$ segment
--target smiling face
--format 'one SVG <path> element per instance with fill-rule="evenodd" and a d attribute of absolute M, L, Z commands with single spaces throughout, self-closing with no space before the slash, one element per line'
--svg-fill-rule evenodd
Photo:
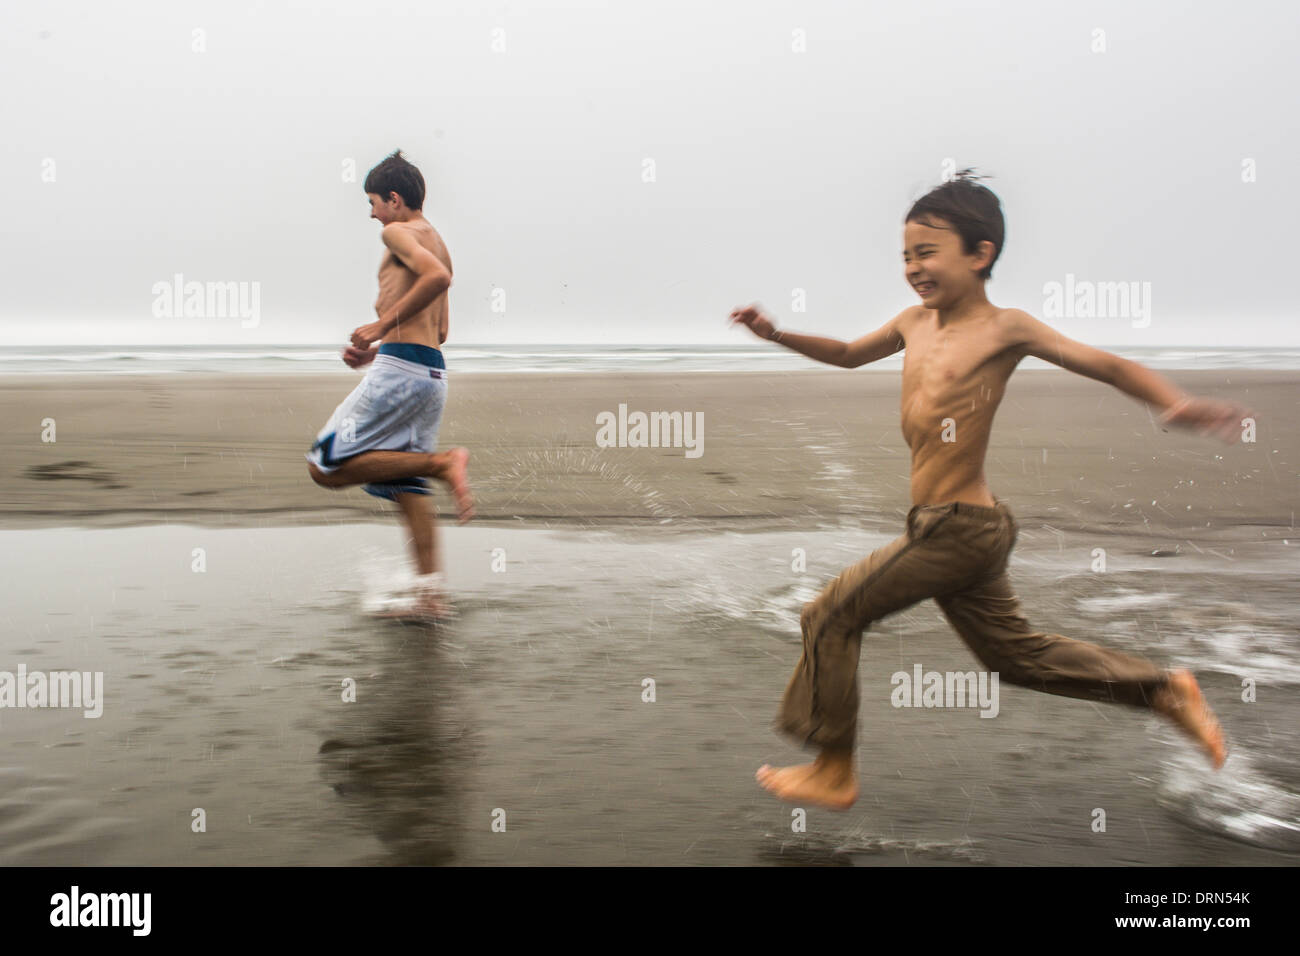
<path fill-rule="evenodd" d="M 942 219 L 931 218 L 932 226 L 913 220 L 905 224 L 903 256 L 907 281 L 920 296 L 924 307 L 937 309 L 952 305 L 983 284 L 978 274 L 991 262 L 993 243 L 986 241 L 978 243 L 976 253 L 965 253 L 961 236 Z"/>

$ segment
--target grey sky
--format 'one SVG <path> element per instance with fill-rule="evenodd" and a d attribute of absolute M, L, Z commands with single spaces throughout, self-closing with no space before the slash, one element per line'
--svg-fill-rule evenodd
<path fill-rule="evenodd" d="M 422 168 L 430 189 L 424 212 L 445 237 L 455 262 L 450 347 L 462 342 L 752 342 L 724 322 L 731 306 L 758 299 L 787 327 L 847 338 L 870 330 L 917 299 L 901 278 L 901 221 L 910 202 L 941 180 L 946 158 L 991 174 L 1008 220 L 1007 244 L 988 290 L 994 303 L 1024 308 L 1078 339 L 1111 346 L 1300 344 L 1295 304 L 1284 297 L 1297 220 L 1294 44 L 1300 25 L 1295 3 L 758 3 L 353 3 L 83 3 L 4 5 L 0 169 L 5 187 L 0 322 L 5 342 L 338 342 L 371 318 L 380 243 L 360 186 L 366 171 L 396 146 Z M 257 282 L 261 315 L 252 329 L 235 317 L 154 318 L 155 282 Z M 1150 324 L 1129 317 L 1057 318 L 1045 313 L 1044 285 L 1075 281 L 1150 283 Z M 505 315 L 491 311 L 493 288 L 505 290 Z M 806 313 L 792 311 L 793 289 L 806 290 Z M 1243 182 L 1243 161 L 1254 160 L 1255 182 Z M 653 159 L 655 182 L 643 182 L 644 160 Z M 343 181 L 347 159 L 356 162 L 356 181 Z"/>

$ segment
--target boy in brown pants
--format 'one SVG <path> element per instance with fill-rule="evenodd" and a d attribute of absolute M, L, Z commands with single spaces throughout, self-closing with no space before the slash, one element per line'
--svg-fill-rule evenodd
<path fill-rule="evenodd" d="M 984 459 L 993 418 L 1013 369 L 1027 354 L 1105 383 L 1160 409 L 1162 423 L 1191 427 L 1231 441 L 1245 413 L 1239 406 L 1187 396 L 1165 378 L 1137 364 L 1065 338 L 1021 310 L 995 307 L 983 289 L 1003 245 L 1004 223 L 998 198 L 965 171 L 916 202 L 904 221 L 905 276 L 923 301 L 853 343 L 781 331 L 754 306 L 734 310 L 730 318 L 758 335 L 825 363 L 853 369 L 906 349 L 902 386 L 902 431 L 912 453 L 911 508 L 905 534 L 841 573 L 802 613 L 803 653 L 783 697 L 777 728 L 821 750 L 814 763 L 786 768 L 760 767 L 758 782 L 782 799 L 847 809 L 859 793 L 853 763 L 858 705 L 857 671 L 862 633 L 873 621 L 932 597 L 983 665 L 1008 682 L 1053 694 L 1147 707 L 1169 718 L 1198 743 L 1217 769 L 1226 755 L 1221 729 L 1189 671 L 1167 672 L 1145 660 L 1072 639 L 1033 631 L 1023 616 L 1005 571 L 1018 528 L 1005 504 L 992 496 L 984 476 Z"/>

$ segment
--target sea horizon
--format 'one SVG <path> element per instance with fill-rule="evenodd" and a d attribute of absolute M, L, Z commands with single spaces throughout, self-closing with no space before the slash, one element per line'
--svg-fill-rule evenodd
<path fill-rule="evenodd" d="M 0 346 L 0 375 L 236 373 L 240 374 L 315 374 L 351 371 L 340 361 L 340 344 L 283 344 L 114 345 L 102 344 Z M 758 344 L 693 344 L 689 345 L 564 343 L 511 345 L 455 343 L 444 349 L 449 371 L 466 373 L 647 372 L 793 371 L 824 366 L 793 351 Z M 1159 370 L 1229 369 L 1270 370 L 1300 370 L 1300 347 L 1171 345 L 1139 348 L 1099 345 L 1104 349 Z M 871 369 L 896 370 L 902 366 L 902 353 L 873 364 Z M 1022 369 L 1055 367 L 1032 357 L 1021 364 Z"/>

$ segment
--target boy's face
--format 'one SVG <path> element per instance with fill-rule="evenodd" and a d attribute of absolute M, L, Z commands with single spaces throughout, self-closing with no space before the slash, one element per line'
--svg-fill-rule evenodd
<path fill-rule="evenodd" d="M 402 202 L 396 193 L 392 193 L 390 200 L 385 200 L 375 193 L 366 193 L 371 209 L 370 218 L 378 220 L 383 226 L 398 219 L 398 205 Z"/>
<path fill-rule="evenodd" d="M 942 308 L 947 304 L 956 302 L 980 281 L 978 274 L 985 266 L 987 257 L 980 253 L 968 254 L 964 253 L 961 237 L 943 219 L 931 218 L 931 222 L 948 228 L 940 228 L 913 221 L 905 224 L 903 253 L 906 280 L 921 297 L 922 304 L 928 308 Z"/>

